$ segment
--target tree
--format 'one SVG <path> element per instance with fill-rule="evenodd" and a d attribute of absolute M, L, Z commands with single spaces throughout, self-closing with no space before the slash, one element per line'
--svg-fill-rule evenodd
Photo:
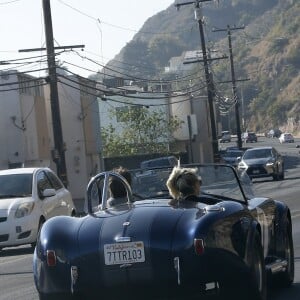
<path fill-rule="evenodd" d="M 122 129 L 119 133 L 112 124 L 104 128 L 101 128 L 101 133 L 103 145 L 103 153 L 105 157 L 121 156 L 146 153 L 167 153 L 169 150 L 169 143 L 173 141 L 172 132 L 173 132 L 181 127 L 182 121 L 177 117 L 166 117 L 165 111 L 161 110 L 151 111 L 150 109 L 143 106 L 127 106 L 120 110 L 111 110 L 110 114 L 118 120 L 118 122 L 122 122 Z"/>

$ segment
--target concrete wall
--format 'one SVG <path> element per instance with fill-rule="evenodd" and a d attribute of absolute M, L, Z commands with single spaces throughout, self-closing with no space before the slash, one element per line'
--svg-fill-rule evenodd
<path fill-rule="evenodd" d="M 35 86 L 44 82 L 31 76 L 22 74 L 15 71 L 10 75 L 0 71 L 0 84 L 4 84 L 2 90 L 7 89 L 8 91 L 0 93 L 0 141 L 1 145 L 0 152 L 0 169 L 24 166 L 48 166 L 56 172 L 56 165 L 51 158 L 51 151 L 54 147 L 53 130 L 49 86 Z M 99 172 L 101 168 L 99 161 L 99 151 L 100 125 L 99 121 L 98 102 L 95 96 L 90 95 L 79 83 L 77 77 L 72 77 L 72 87 L 67 86 L 63 83 L 70 83 L 67 79 L 59 79 L 63 82 L 58 84 L 58 89 L 63 137 L 66 148 L 66 163 L 69 186 L 68 187 L 74 199 L 84 200 L 87 184 L 91 176 Z M 93 85 L 89 89 L 94 93 Z"/>
<path fill-rule="evenodd" d="M 0 140 L 1 144 L 0 157 L 0 169 L 23 166 L 33 166 L 40 165 L 44 166 L 49 164 L 49 135 L 47 126 L 40 122 L 45 121 L 46 113 L 42 87 L 34 85 L 40 84 L 40 81 L 33 77 L 26 75 L 21 75 L 12 70 L 10 75 L 4 72 L 0 72 L 0 82 L 7 91 L 0 93 L 0 103 L 1 107 L 0 114 Z"/>
<path fill-rule="evenodd" d="M 68 187 L 72 194 L 73 198 L 80 201 L 84 199 L 87 185 L 91 176 L 100 171 L 100 166 L 98 154 L 99 150 L 97 139 L 99 139 L 99 119 L 97 110 L 98 106 L 96 97 L 90 94 L 95 93 L 93 87 L 87 88 L 83 86 L 77 77 L 71 76 L 72 84 L 73 88 L 69 87 L 70 81 L 63 78 L 59 78 L 62 82 L 58 84 L 58 91 L 60 107 L 61 122 L 63 134 L 63 138 L 66 148 L 65 154 L 68 182 Z M 46 95 L 48 106 L 48 119 L 51 120 L 50 99 L 49 87 L 47 87 Z M 54 142 L 51 138 L 51 148 L 54 149 Z M 51 162 L 52 168 L 56 171 L 56 166 Z"/>

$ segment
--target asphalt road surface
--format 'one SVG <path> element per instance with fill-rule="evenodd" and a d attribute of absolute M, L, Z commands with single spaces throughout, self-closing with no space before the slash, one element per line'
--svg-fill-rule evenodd
<path fill-rule="evenodd" d="M 290 288 L 284 289 L 277 289 L 273 286 L 269 292 L 269 300 L 300 300 L 300 200 L 300 155 L 299 150 L 296 146 L 298 142 L 300 146 L 300 139 L 296 139 L 295 144 L 279 144 L 278 139 L 259 138 L 257 143 L 248 144 L 245 146 L 254 147 L 268 145 L 273 145 L 282 153 L 285 159 L 285 180 L 281 181 L 274 181 L 271 179 L 258 179 L 253 181 L 254 190 L 257 195 L 268 196 L 286 202 L 289 206 L 292 212 L 295 259 L 295 279 L 294 283 Z M 33 250 L 28 246 L 13 248 L 5 248 L 0 254 L 0 300 L 37 300 L 38 296 L 34 286 L 32 267 L 32 260 Z M 224 148 L 231 146 L 236 145 L 235 140 L 234 142 L 222 144 Z"/>

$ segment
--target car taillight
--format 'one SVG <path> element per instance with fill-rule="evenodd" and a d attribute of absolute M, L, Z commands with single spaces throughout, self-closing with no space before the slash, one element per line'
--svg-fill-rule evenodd
<path fill-rule="evenodd" d="M 54 250 L 47 250 L 47 265 L 51 267 L 54 266 L 56 266 L 56 255 Z"/>
<path fill-rule="evenodd" d="M 198 255 L 202 255 L 204 252 L 204 243 L 203 239 L 194 239 L 194 245 L 195 253 Z"/>

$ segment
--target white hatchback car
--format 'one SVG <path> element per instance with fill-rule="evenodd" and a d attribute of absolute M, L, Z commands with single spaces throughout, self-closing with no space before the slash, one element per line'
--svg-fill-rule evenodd
<path fill-rule="evenodd" d="M 35 245 L 38 233 L 44 222 L 54 216 L 63 215 L 75 216 L 76 212 L 74 204 L 70 192 L 65 188 L 63 184 L 54 172 L 48 168 L 17 168 L 17 169 L 0 170 L 0 250 L 5 247 L 27 244 Z"/>

